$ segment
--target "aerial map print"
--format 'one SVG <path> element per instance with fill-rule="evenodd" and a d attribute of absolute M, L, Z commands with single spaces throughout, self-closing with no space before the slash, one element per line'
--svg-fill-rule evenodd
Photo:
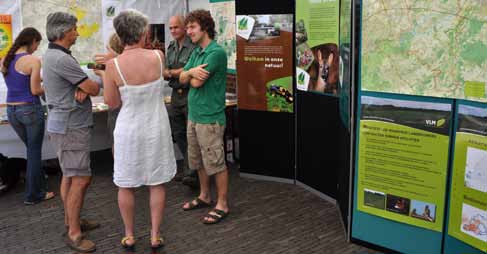
<path fill-rule="evenodd" d="M 47 48 L 48 41 L 46 37 L 45 29 L 46 23 L 46 18 L 48 14 L 58 11 L 68 12 L 76 16 L 78 20 L 78 29 L 79 36 L 75 45 L 72 46 L 71 50 L 76 58 L 81 63 L 92 61 L 93 57 L 96 53 L 100 53 L 104 52 L 103 42 L 101 28 L 102 13 L 101 12 L 101 0 L 46 0 L 42 1 L 34 0 L 22 0 L 22 7 L 23 27 L 33 26 L 40 31 L 43 37 L 37 55 L 42 55 Z"/>
<path fill-rule="evenodd" d="M 486 91 L 487 77 L 487 0 L 433 0 L 429 1 L 419 0 L 391 0 L 387 1 L 371 0 L 365 0 L 363 4 L 362 57 L 362 90 L 418 95 L 470 99 L 480 101 L 487 101 Z"/>
<path fill-rule="evenodd" d="M 216 39 L 217 43 L 223 47 L 227 54 L 228 64 L 228 69 L 236 70 L 236 37 L 235 10 L 235 1 L 225 1 L 221 2 L 210 3 L 210 7 L 211 13 L 215 21 L 216 35 Z"/>

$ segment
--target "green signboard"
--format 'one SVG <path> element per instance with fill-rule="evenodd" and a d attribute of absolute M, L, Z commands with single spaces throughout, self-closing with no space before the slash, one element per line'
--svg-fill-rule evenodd
<path fill-rule="evenodd" d="M 447 103 L 439 103 L 423 102 L 362 96 L 358 157 L 357 207 L 359 211 L 415 226 L 441 232 L 443 227 L 449 145 L 449 134 L 451 122 L 451 105 Z"/>
<path fill-rule="evenodd" d="M 454 237 L 487 253 L 487 106 L 480 107 L 471 105 L 460 104 L 458 107 L 458 125 L 456 131 L 456 139 L 455 144 L 450 207 L 449 230 L 449 234 Z"/>

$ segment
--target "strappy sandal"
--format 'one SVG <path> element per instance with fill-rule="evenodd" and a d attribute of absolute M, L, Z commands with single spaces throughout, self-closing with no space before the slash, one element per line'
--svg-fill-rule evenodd
<path fill-rule="evenodd" d="M 211 201 L 208 203 L 204 201 L 199 198 L 196 198 L 191 201 L 186 203 L 190 205 L 186 208 L 183 205 L 183 210 L 186 211 L 188 211 L 203 208 L 210 207 L 212 206 L 212 202 Z"/>
<path fill-rule="evenodd" d="M 159 243 L 156 245 L 152 245 L 152 242 L 151 245 L 152 252 L 156 252 L 163 247 L 164 247 L 164 240 L 163 238 L 159 236 L 160 237 L 154 238 L 153 239 L 152 237 L 151 242 L 153 241 L 157 241 Z"/>
<path fill-rule="evenodd" d="M 226 212 L 222 210 L 217 209 L 213 209 L 202 219 L 203 224 L 207 224 L 208 225 L 212 224 L 216 224 L 223 220 L 224 218 L 228 216 L 229 212 L 229 211 Z M 214 219 L 211 221 L 204 218 L 209 218 Z M 212 212 L 216 214 L 211 214 Z"/>
<path fill-rule="evenodd" d="M 126 250 L 128 251 L 135 252 L 135 240 L 133 236 L 127 236 L 123 238 L 122 238 L 121 242 L 121 246 Z M 130 245 L 126 243 L 129 240 L 134 240 L 134 243 Z"/>

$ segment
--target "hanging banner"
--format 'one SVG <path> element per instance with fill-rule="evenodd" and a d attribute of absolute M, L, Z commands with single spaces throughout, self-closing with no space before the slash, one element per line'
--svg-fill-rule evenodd
<path fill-rule="evenodd" d="M 440 232 L 442 231 L 445 205 L 446 182 L 449 147 L 449 134 L 451 122 L 451 105 L 446 103 L 437 103 L 361 96 L 361 112 L 358 157 L 358 210 L 392 220 Z"/>
<path fill-rule="evenodd" d="M 487 74 L 486 70 L 487 62 L 487 0 L 465 1 L 441 0 L 419 1 L 406 2 L 402 0 L 392 0 L 379 2 L 375 0 L 363 0 L 362 4 L 361 43 L 361 86 L 363 90 L 381 92 L 426 96 L 446 97 L 482 101 L 487 101 Z"/>
<path fill-rule="evenodd" d="M 13 42 L 12 21 L 12 16 L 10 15 L 0 14 L 0 59 L 6 56 Z"/>
<path fill-rule="evenodd" d="M 458 107 L 458 125 L 456 131 L 452 180 L 452 185 L 450 199 L 449 235 L 450 235 L 487 253 L 487 105 L 469 105 L 460 103 Z"/>
<path fill-rule="evenodd" d="M 138 10 L 148 17 L 150 25 L 150 32 L 151 45 L 146 46 L 156 49 L 160 49 L 165 48 L 172 39 L 170 35 L 169 27 L 167 23 L 172 15 L 185 15 L 187 10 L 186 1 L 158 0 L 102 0 L 102 7 L 103 23 L 102 27 L 103 33 L 103 39 L 105 46 L 111 34 L 115 32 L 113 26 L 113 20 L 122 10 L 131 9 Z"/>
<path fill-rule="evenodd" d="M 237 16 L 237 64 L 238 68 L 237 85 L 238 105 L 240 109 L 257 110 L 279 112 L 293 112 L 293 102 L 294 102 L 292 77 L 293 73 L 292 55 L 293 33 L 293 15 L 258 15 L 240 16 Z"/>
<path fill-rule="evenodd" d="M 3 58 L 8 51 L 13 42 L 20 31 L 22 30 L 22 26 L 21 4 L 20 0 L 2 0 L 0 3 L 0 8 L 1 22 L 0 26 L 2 30 L 0 32 L 0 58 Z M 0 75 L 0 104 L 6 104 L 6 98 L 7 88 L 4 80 L 3 75 Z"/>
<path fill-rule="evenodd" d="M 117 16 L 121 9 L 121 0 L 103 0 L 102 3 L 102 26 L 103 40 L 105 47 L 108 45 L 109 39 L 111 35 L 111 34 L 115 33 L 115 30 L 113 26 L 113 19 Z"/>
<path fill-rule="evenodd" d="M 297 89 L 304 91 L 310 91 L 338 95 L 339 85 L 339 51 L 338 47 L 339 33 L 339 0 L 296 0 L 296 63 Z"/>
<path fill-rule="evenodd" d="M 21 30 L 23 26 L 22 25 L 21 5 L 21 1 L 19 0 L 4 0 L 0 1 L 0 14 L 5 15 L 10 15 L 11 19 L 10 17 L 11 29 L 13 38 L 15 38 Z"/>
<path fill-rule="evenodd" d="M 220 45 L 221 45 L 227 54 L 227 64 L 229 72 L 235 72 L 236 66 L 236 31 L 235 18 L 236 20 L 235 11 L 235 0 L 210 0 L 210 11 L 213 18 L 215 22 L 215 29 L 217 32 L 215 40 Z"/>

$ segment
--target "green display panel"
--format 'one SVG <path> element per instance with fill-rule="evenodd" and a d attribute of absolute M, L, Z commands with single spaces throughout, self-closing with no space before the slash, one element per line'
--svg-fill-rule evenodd
<path fill-rule="evenodd" d="M 448 234 L 476 248 L 485 252 L 487 251 L 487 105 L 469 105 L 461 103 L 458 106 L 458 121 L 456 131 L 456 135 L 452 176 L 452 183 L 450 199 L 450 210 Z"/>
<path fill-rule="evenodd" d="M 298 90 L 322 93 L 334 95 L 339 95 L 339 59 L 340 55 L 339 50 L 339 20 L 340 4 L 339 0 L 296 0 L 296 64 L 297 88 Z"/>
<path fill-rule="evenodd" d="M 357 207 L 359 211 L 402 223 L 435 231 L 440 233 L 443 227 L 449 147 L 449 136 L 451 121 L 451 105 L 447 103 L 435 103 L 361 96 L 361 111 L 358 154 Z"/>
<path fill-rule="evenodd" d="M 372 0 L 363 0 L 362 31 L 362 48 L 361 53 L 362 65 L 361 86 L 362 90 L 403 94 L 465 99 L 487 102 L 486 84 L 487 84 L 487 2 L 472 0 L 463 1 L 449 0 L 414 1 L 394 0 L 384 1 Z"/>
<path fill-rule="evenodd" d="M 340 0 L 340 23 L 339 50 L 340 54 L 339 81 L 339 99 L 340 117 L 344 126 L 350 129 L 351 108 L 350 106 L 352 66 L 352 40 L 351 31 L 352 27 L 351 24 L 352 17 L 351 0 Z"/>

